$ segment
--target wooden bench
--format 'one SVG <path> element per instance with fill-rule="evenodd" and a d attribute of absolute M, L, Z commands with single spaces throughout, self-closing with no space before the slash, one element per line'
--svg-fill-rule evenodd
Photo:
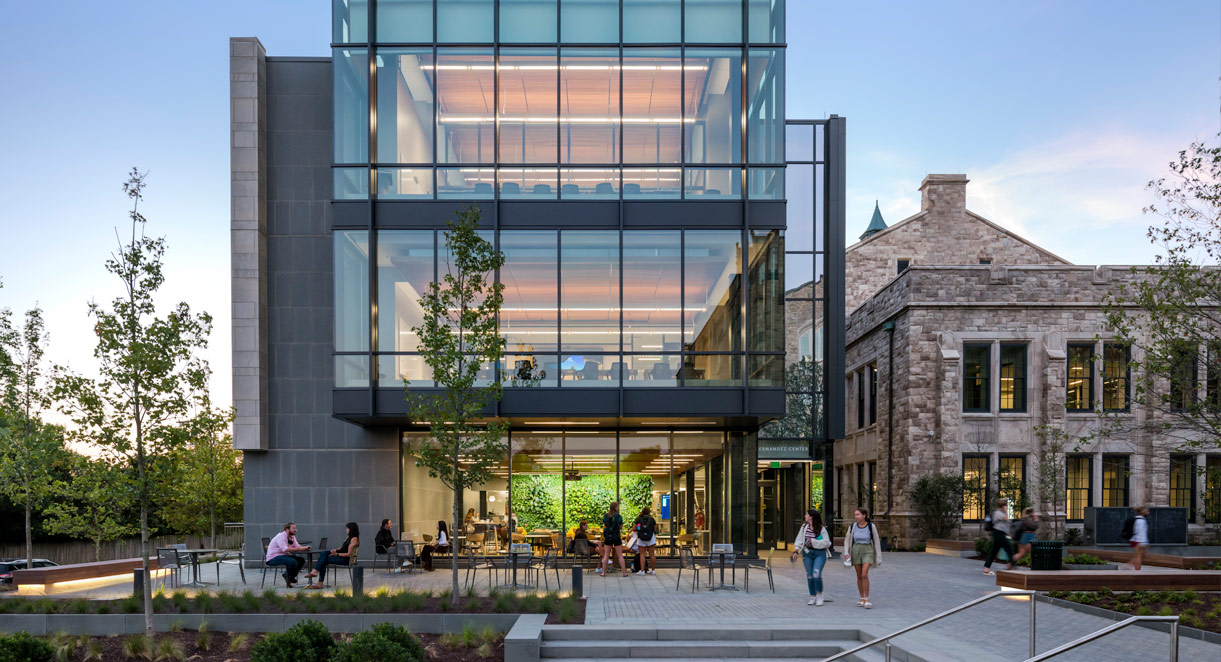
<path fill-rule="evenodd" d="M 13 581 L 20 595 L 47 595 L 83 589 L 124 580 L 130 581 L 134 570 L 141 567 L 141 558 L 129 558 L 106 561 L 14 570 Z M 154 555 L 150 560 L 150 570 L 157 570 L 159 561 Z"/>
<path fill-rule="evenodd" d="M 964 541 L 944 539 L 930 539 L 926 541 L 925 553 L 960 558 L 970 558 L 977 554 L 975 547 L 974 541 Z"/>
<path fill-rule="evenodd" d="M 1221 557 L 1183 556 L 1160 554 L 1146 554 L 1143 560 L 1144 565 L 1184 569 L 1205 568 L 1211 563 L 1221 564 Z M 1104 550 L 1085 548 L 1069 548 L 1067 554 L 1089 554 L 1110 561 L 1118 563 L 1130 563 L 1134 553 L 1126 549 Z"/>
<path fill-rule="evenodd" d="M 1080 591 L 1093 591 L 1105 587 L 1114 591 L 1169 590 L 1221 591 L 1221 571 L 1184 571 L 1170 572 L 1104 571 L 996 571 L 996 582 L 998 586 L 1023 590 L 1048 591 L 1057 590 Z"/>

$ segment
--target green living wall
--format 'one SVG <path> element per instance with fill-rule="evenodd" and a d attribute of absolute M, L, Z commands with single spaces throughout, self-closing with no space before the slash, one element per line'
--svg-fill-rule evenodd
<path fill-rule="evenodd" d="M 512 477 L 512 508 L 520 526 L 527 530 L 540 529 L 559 529 L 563 526 L 562 517 L 566 514 L 568 528 L 575 526 L 583 519 L 588 520 L 592 527 L 600 527 L 603 516 L 616 498 L 616 475 L 585 475 L 579 480 L 566 482 L 566 504 L 560 475 L 516 475 Z M 620 512 L 629 525 L 643 508 L 652 504 L 653 481 L 649 475 L 621 475 L 618 480 L 621 493 Z"/>

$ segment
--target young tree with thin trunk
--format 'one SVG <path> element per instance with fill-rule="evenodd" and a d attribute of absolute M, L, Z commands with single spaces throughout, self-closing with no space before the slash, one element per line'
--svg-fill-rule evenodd
<path fill-rule="evenodd" d="M 210 547 L 216 548 L 217 523 L 242 516 L 242 473 L 241 452 L 233 449 L 230 428 L 233 418 L 232 411 L 214 408 L 205 392 L 198 399 L 194 415 L 173 432 L 181 437 L 171 456 L 172 479 L 167 487 L 169 492 L 168 504 L 163 514 L 165 520 L 176 531 L 210 537 Z"/>
<path fill-rule="evenodd" d="M 504 343 L 498 332 L 498 314 L 503 298 L 503 285 L 494 277 L 505 257 L 477 232 L 480 216 L 478 208 L 472 207 L 460 211 L 456 220 L 449 222 L 446 240 L 449 256 L 448 268 L 440 282 L 433 282 L 419 300 L 425 322 L 411 330 L 419 337 L 419 349 L 432 369 L 438 390 L 415 393 L 408 390 L 406 395 L 411 419 L 429 424 L 431 437 L 411 449 L 419 465 L 453 491 L 451 536 L 456 534 L 462 524 L 461 491 L 492 479 L 491 469 L 504 459 L 506 450 L 502 437 L 508 426 L 487 417 L 485 409 L 500 398 L 501 390 L 499 383 L 480 384 L 480 371 L 484 365 L 497 365 L 503 355 Z M 452 599 L 456 605 L 460 597 L 457 562 L 452 565 Z M 454 538 L 449 543 L 456 559 L 457 546 Z"/>
<path fill-rule="evenodd" d="M 63 431 L 59 427 L 45 424 L 41 419 L 42 412 L 49 406 L 49 394 L 43 373 L 43 357 L 48 340 L 40 308 L 36 307 L 26 312 L 24 325 L 19 329 L 12 325 L 10 310 L 0 311 L 0 344 L 3 354 L 0 358 L 0 490 L 24 509 L 24 527 L 27 567 L 33 568 L 32 535 L 32 515 L 57 491 L 53 471 L 56 464 L 66 462 L 68 457 L 63 441 Z"/>
<path fill-rule="evenodd" d="M 97 374 L 96 379 L 58 370 L 55 393 L 63 410 L 75 422 L 74 434 L 83 441 L 95 443 L 111 456 L 129 463 L 135 472 L 134 500 L 139 512 L 146 632 L 154 635 L 152 593 L 149 578 L 149 513 L 155 508 L 152 458 L 167 453 L 176 436 L 166 432 L 188 416 L 192 395 L 206 388 L 207 367 L 196 353 L 205 348 L 212 321 L 207 313 L 194 314 L 186 303 L 180 303 L 159 317 L 155 297 L 164 282 L 162 263 L 166 245 L 164 239 L 145 236 L 146 219 L 139 210 L 147 175 L 133 168 L 122 188 L 132 202 L 130 242 L 120 245 L 105 263 L 106 270 L 118 278 L 124 291 L 107 309 L 91 301 L 88 314 L 95 319 Z"/>
<path fill-rule="evenodd" d="M 1062 539 L 1064 521 L 1067 516 L 1066 451 L 1070 438 L 1063 428 L 1052 425 L 1041 425 L 1034 428 L 1035 434 L 1040 440 L 1038 452 L 1038 466 L 1032 481 L 1034 494 L 1042 507 L 1050 509 L 1045 520 L 1049 525 L 1056 539 Z"/>
<path fill-rule="evenodd" d="M 101 561 L 101 544 L 136 534 L 139 530 L 126 519 L 134 483 L 123 466 L 107 457 L 90 458 L 78 455 L 72 459 L 70 482 L 65 485 L 59 498 L 49 504 L 45 512 L 48 517 L 47 528 L 52 532 L 89 540 L 93 543 L 95 561 Z"/>

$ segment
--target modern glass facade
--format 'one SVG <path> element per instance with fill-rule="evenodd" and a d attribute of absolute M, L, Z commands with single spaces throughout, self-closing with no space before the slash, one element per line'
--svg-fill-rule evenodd
<path fill-rule="evenodd" d="M 784 4 L 777 0 L 622 0 L 500 0 L 381 1 L 334 0 L 334 199 L 339 200 L 556 200 L 560 199 L 697 200 L 784 200 Z"/>
<path fill-rule="evenodd" d="M 506 257 L 496 277 L 506 288 L 498 325 L 507 347 L 501 363 L 484 367 L 483 383 L 502 383 L 505 396 L 486 413 L 511 424 L 498 482 L 463 497 L 483 517 L 514 504 L 523 523 L 554 531 L 595 515 L 571 510 L 569 495 L 591 489 L 633 505 L 653 507 L 667 536 L 692 535 L 698 544 L 732 541 L 745 553 L 780 540 L 811 499 L 809 468 L 785 478 L 757 473 L 779 445 L 789 447 L 785 459 L 809 463 L 835 428 L 829 424 L 828 347 L 842 346 L 842 293 L 842 231 L 827 230 L 842 218 L 842 120 L 785 123 L 784 0 L 335 0 L 333 42 L 332 230 L 334 253 L 334 416 L 366 427 L 396 428 L 404 440 L 422 432 L 407 410 L 401 389 L 435 387 L 413 330 L 423 319 L 418 296 L 446 270 L 444 224 L 461 205 L 478 204 L 487 237 Z M 403 531 L 431 526 L 448 512 L 432 513 L 431 488 L 404 454 L 401 470 Z M 525 512 L 543 496 L 555 502 L 545 515 Z M 755 522 L 771 512 L 765 541 Z M 793 503 L 778 501 L 785 490 L 804 496 Z"/>

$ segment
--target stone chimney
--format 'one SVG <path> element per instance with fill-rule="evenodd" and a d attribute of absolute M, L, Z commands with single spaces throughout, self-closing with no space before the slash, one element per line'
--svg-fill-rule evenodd
<path fill-rule="evenodd" d="M 966 186 L 969 181 L 965 174 L 928 174 L 919 187 L 922 194 L 921 207 L 922 211 L 934 211 L 951 214 L 965 212 L 965 206 Z"/>

